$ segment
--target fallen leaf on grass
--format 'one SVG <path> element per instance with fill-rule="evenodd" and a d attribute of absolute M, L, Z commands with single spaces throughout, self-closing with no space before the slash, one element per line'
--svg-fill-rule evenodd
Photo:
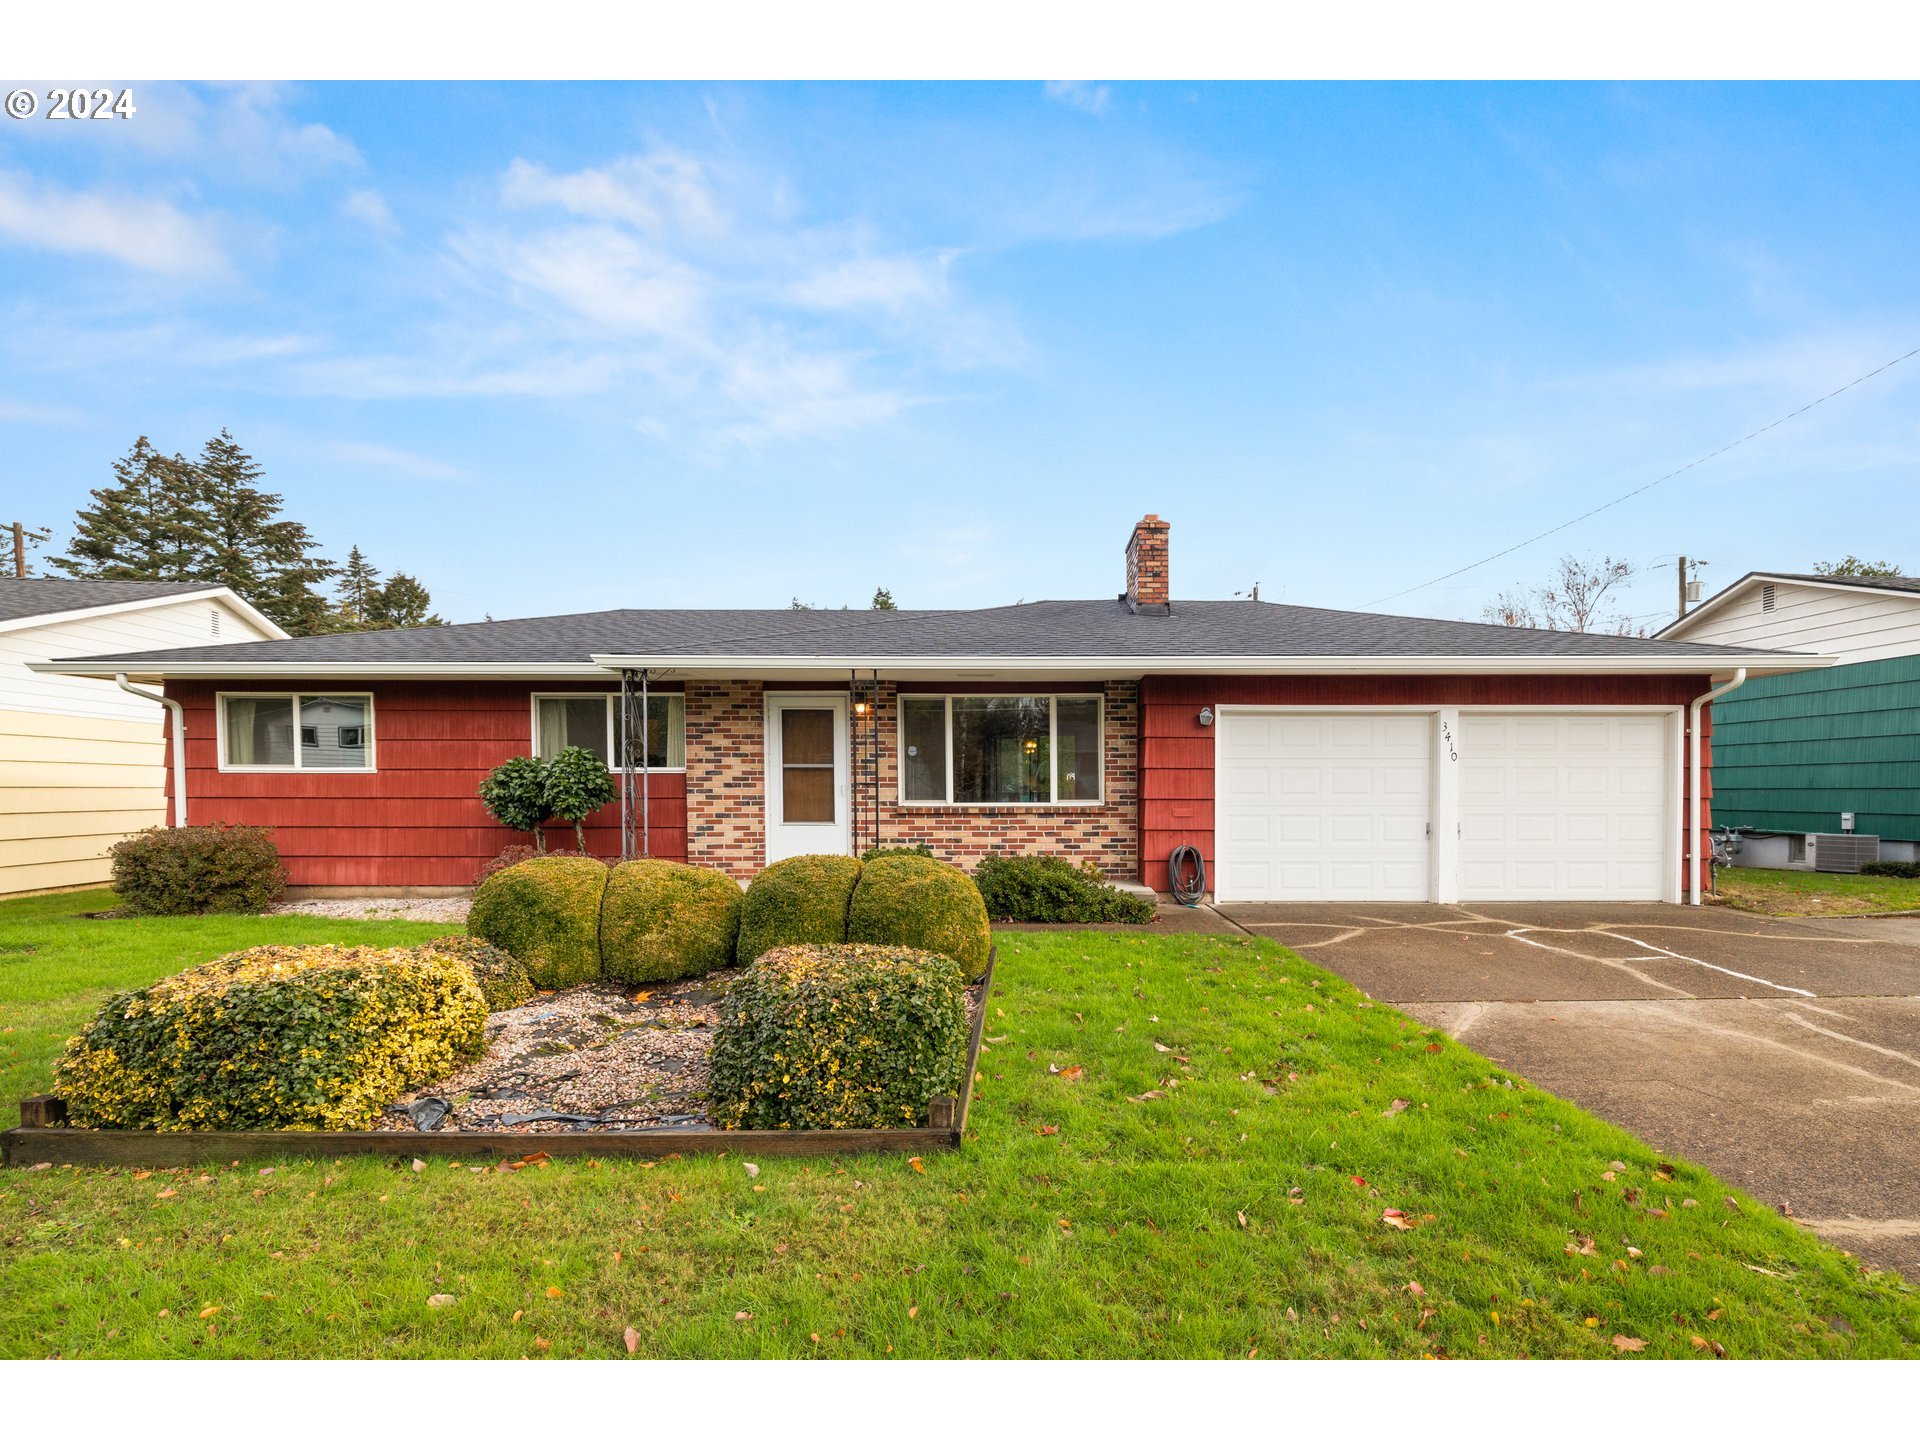
<path fill-rule="evenodd" d="M 919 1307 L 916 1305 L 909 1307 L 907 1314 L 909 1319 L 915 1318 L 919 1312 Z"/>
<path fill-rule="evenodd" d="M 1036 1132 L 1043 1136 L 1049 1136 L 1057 1134 L 1060 1128 L 1058 1124 L 1052 1125 L 1044 1125 L 1038 1128 Z"/>
<path fill-rule="evenodd" d="M 1418 1222 L 1412 1219 L 1399 1209 L 1389 1208 L 1382 1212 L 1382 1223 L 1397 1230 L 1410 1231 L 1417 1227 Z"/>
<path fill-rule="evenodd" d="M 156 1199 L 163 1199 L 174 1198 L 178 1193 L 176 1188 L 169 1187 L 161 1190 L 156 1193 Z"/>
<path fill-rule="evenodd" d="M 925 1166 L 923 1161 L 919 1156 L 908 1157 L 907 1163 L 909 1167 L 917 1173 L 925 1173 Z"/>
<path fill-rule="evenodd" d="M 736 1311 L 733 1317 L 736 1322 L 745 1322 L 750 1321 L 753 1317 L 753 1312 L 745 1310 Z"/>
<path fill-rule="evenodd" d="M 1133 1103 L 1142 1103 L 1154 1100 L 1165 1098 L 1165 1092 L 1157 1089 L 1151 1089 L 1139 1095 L 1126 1097 Z"/>
<path fill-rule="evenodd" d="M 425 1162 L 418 1158 L 412 1160 L 412 1170 L 416 1173 L 422 1173 L 428 1168 Z"/>
<path fill-rule="evenodd" d="M 223 1307 L 219 1305 L 213 1305 L 203 1308 L 199 1313 L 198 1318 L 203 1320 L 208 1319 L 219 1313 Z"/>
<path fill-rule="evenodd" d="M 1395 1098 L 1387 1109 L 1381 1112 L 1383 1118 L 1390 1117 L 1407 1109 L 1410 1103 L 1404 1099 Z"/>
<path fill-rule="evenodd" d="M 429 1308 L 447 1308 L 456 1303 L 456 1297 L 450 1294 L 442 1293 L 437 1293 L 429 1296 L 426 1302 Z"/>
<path fill-rule="evenodd" d="M 630 1356 L 636 1353 L 639 1345 L 640 1337 L 639 1332 L 634 1328 L 629 1326 L 624 1329 L 623 1340 L 627 1352 Z"/>
<path fill-rule="evenodd" d="M 1635 1353 L 1645 1350 L 1647 1342 L 1643 1339 L 1634 1338 L 1615 1333 L 1612 1337 L 1612 1344 L 1619 1351 L 1629 1353 Z"/>
<path fill-rule="evenodd" d="M 563 1298 L 564 1292 L 561 1287 L 551 1286 L 546 1288 L 546 1294 L 548 1298 L 554 1299 Z"/>
<path fill-rule="evenodd" d="M 746 1174 L 750 1178 L 758 1178 L 760 1170 L 757 1164 L 750 1162 L 743 1162 L 743 1168 Z"/>
<path fill-rule="evenodd" d="M 1427 1294 L 1424 1288 L 1418 1281 L 1410 1281 L 1405 1288 L 1412 1295 L 1416 1298 L 1422 1298 Z"/>
<path fill-rule="evenodd" d="M 1684 1197 L 1681 1202 L 1682 1208 L 1697 1208 L 1699 1203 L 1694 1197 Z"/>
<path fill-rule="evenodd" d="M 1240 1227 L 1245 1228 L 1248 1226 L 1248 1221 L 1243 1211 L 1236 1211 L 1236 1216 Z"/>

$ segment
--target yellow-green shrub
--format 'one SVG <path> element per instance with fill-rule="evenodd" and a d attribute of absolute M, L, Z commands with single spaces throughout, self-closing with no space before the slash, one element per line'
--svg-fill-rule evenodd
<path fill-rule="evenodd" d="M 396 1095 L 444 1075 L 482 1046 L 487 1003 L 468 967 L 452 957 L 413 950 L 323 946 L 264 946 L 205 963 L 141 990 L 113 997 L 70 1044 L 56 1067 L 56 1093 L 66 1100 L 73 1123 L 91 1128 L 186 1129 L 364 1129 Z"/>
<path fill-rule="evenodd" d="M 964 984 L 958 967 L 943 956 L 901 948 L 846 944 L 788 947 L 765 952 L 727 989 L 709 1054 L 709 1114 L 726 1128 L 805 1129 L 908 1127 L 926 1124 L 931 1098 L 956 1094 L 964 1064 L 966 1021 Z"/>
<path fill-rule="evenodd" d="M 704 974 L 733 964 L 744 896 L 737 883 L 718 871 L 656 859 L 637 859 L 614 867 L 601 902 L 601 971 L 606 979 L 634 982 L 660 981 Z"/>
<path fill-rule="evenodd" d="M 739 959 L 745 963 L 772 948 L 803 944 L 835 944 L 847 940 L 848 905 L 862 870 L 861 862 L 848 855 L 800 855 L 771 864 L 753 879 L 747 891 L 739 938 Z"/>
<path fill-rule="evenodd" d="M 599 929 L 601 904 L 609 868 L 599 860 L 582 856 L 543 856 L 506 868 L 488 877 L 477 889 L 468 920 L 468 932 L 521 959 L 534 986 L 555 989 L 592 982 L 600 977 Z"/>
<path fill-rule="evenodd" d="M 962 870 L 939 861 L 907 854 L 879 856 L 864 866 L 852 896 L 848 913 L 847 940 L 857 943 L 900 946 L 942 954 L 956 962 L 969 982 L 979 979 L 985 972 L 992 946 L 989 919 L 978 888 Z"/>
<path fill-rule="evenodd" d="M 514 1008 L 532 998 L 536 992 L 523 963 L 511 954 L 475 936 L 454 934 L 437 937 L 415 948 L 420 951 L 449 957 L 465 965 L 473 975 L 481 990 L 490 1012 Z"/>

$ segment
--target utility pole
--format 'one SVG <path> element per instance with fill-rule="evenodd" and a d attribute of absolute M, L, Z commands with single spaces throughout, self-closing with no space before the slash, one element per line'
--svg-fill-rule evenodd
<path fill-rule="evenodd" d="M 1682 554 L 1678 559 L 1678 618 L 1684 618 L 1687 612 L 1688 594 L 1688 558 Z"/>

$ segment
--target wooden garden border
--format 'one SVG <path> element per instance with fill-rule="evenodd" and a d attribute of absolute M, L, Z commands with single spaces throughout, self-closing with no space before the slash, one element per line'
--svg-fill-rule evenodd
<path fill-rule="evenodd" d="M 674 1154 L 733 1152 L 772 1155 L 841 1155 L 868 1152 L 908 1153 L 961 1147 L 998 955 L 994 951 L 981 982 L 981 1002 L 972 1023 L 958 1095 L 934 1098 L 928 1126 L 906 1129 L 824 1130 L 699 1130 L 665 1127 L 623 1131 L 542 1133 L 375 1131 L 195 1131 L 97 1130 L 65 1127 L 66 1103 L 50 1094 L 23 1098 L 20 1126 L 0 1134 L 0 1157 L 8 1168 L 42 1163 L 160 1169 L 269 1158 L 333 1157 L 359 1154 L 509 1160 L 540 1152 L 552 1158 L 603 1157 L 658 1157 Z"/>

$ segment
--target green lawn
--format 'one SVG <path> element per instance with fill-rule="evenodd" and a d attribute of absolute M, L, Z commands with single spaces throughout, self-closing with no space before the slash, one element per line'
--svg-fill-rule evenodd
<path fill-rule="evenodd" d="M 967 1148 L 955 1153 L 813 1161 L 710 1155 L 657 1162 L 537 1162 L 517 1171 L 371 1160 L 165 1172 L 0 1172 L 0 1239 L 9 1303 L 0 1310 L 0 1354 L 15 1356 L 618 1356 L 683 1356 L 1612 1356 L 1643 1342 L 1647 1356 L 1912 1356 L 1920 1345 L 1920 1294 L 1856 1264 L 1699 1169 L 1662 1156 L 1268 943 L 1228 937 L 1004 933 Z M 63 1030 L 108 986 L 138 982 L 223 947 L 259 938 L 400 937 L 404 926 L 311 921 L 95 922 L 59 918 L 72 902 L 0 906 L 1 998 L 15 1076 L 40 1085 Z"/>
<path fill-rule="evenodd" d="M 1738 909 L 1780 916 L 1839 916 L 1920 910 L 1920 880 L 1912 879 L 1780 870 L 1736 869 L 1719 872 L 1718 889 L 1721 898 Z"/>

